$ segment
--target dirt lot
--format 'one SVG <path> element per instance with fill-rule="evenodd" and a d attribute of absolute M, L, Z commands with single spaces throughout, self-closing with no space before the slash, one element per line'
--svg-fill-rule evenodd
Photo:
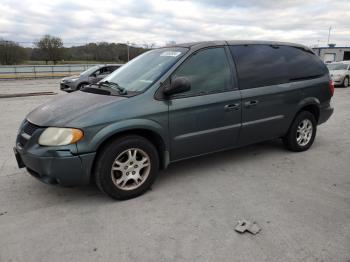
<path fill-rule="evenodd" d="M 0 121 L 1 125 L 0 148 L 0 261 L 46 261 L 233 261 L 350 261 L 350 89 L 337 88 L 333 102 L 335 113 L 327 123 L 319 127 L 315 143 L 309 151 L 302 153 L 292 153 L 285 150 L 279 141 L 272 141 L 244 148 L 177 163 L 162 173 L 151 191 L 136 199 L 120 202 L 109 199 L 92 186 L 80 188 L 62 188 L 43 184 L 16 167 L 12 149 L 19 124 L 28 112 L 39 104 L 63 94 L 58 91 L 58 80 L 29 80 L 25 81 L 0 81 L 0 94 L 15 92 L 54 91 L 59 93 L 55 96 L 47 96 L 0 99 Z M 235 224 L 240 218 L 255 220 L 263 227 L 258 235 L 240 234 L 234 231 Z"/>

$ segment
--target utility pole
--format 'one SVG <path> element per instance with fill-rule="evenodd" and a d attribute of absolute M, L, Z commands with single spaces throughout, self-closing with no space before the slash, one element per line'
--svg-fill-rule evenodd
<path fill-rule="evenodd" d="M 329 45 L 330 40 L 330 36 L 332 27 L 330 25 L 329 30 L 328 36 L 327 45 Z"/>
<path fill-rule="evenodd" d="M 129 54 L 129 41 L 127 41 L 127 61 L 129 62 L 130 57 Z"/>

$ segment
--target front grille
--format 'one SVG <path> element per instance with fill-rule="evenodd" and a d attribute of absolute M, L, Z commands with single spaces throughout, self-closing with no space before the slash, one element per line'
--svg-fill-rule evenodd
<path fill-rule="evenodd" d="M 61 90 L 62 89 L 68 89 L 69 87 L 69 85 L 62 83 L 60 85 Z"/>
<path fill-rule="evenodd" d="M 40 128 L 39 126 L 35 125 L 30 122 L 26 120 L 25 121 L 19 134 L 18 133 L 17 142 L 20 147 L 24 147 L 27 143 L 30 138 L 37 129 Z"/>
<path fill-rule="evenodd" d="M 35 131 L 36 130 L 40 127 L 36 125 L 35 125 L 28 121 L 26 121 L 22 129 L 23 132 L 29 135 L 32 135 Z"/>

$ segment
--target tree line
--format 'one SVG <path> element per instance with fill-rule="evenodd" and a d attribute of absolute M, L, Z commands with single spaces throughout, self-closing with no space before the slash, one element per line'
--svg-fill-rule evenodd
<path fill-rule="evenodd" d="M 110 62 L 123 63 L 128 61 L 146 51 L 149 50 L 149 47 L 136 47 L 125 44 L 101 42 L 97 43 L 89 43 L 84 45 L 68 47 L 65 47 L 61 38 L 49 35 L 46 35 L 34 43 L 34 47 L 21 47 L 17 42 L 1 39 L 0 40 L 0 64 L 5 65 L 9 65 L 20 64 L 27 60 L 34 61 L 43 61 L 47 64 L 51 62 L 55 64 L 59 62 L 70 61 L 91 61 Z"/>

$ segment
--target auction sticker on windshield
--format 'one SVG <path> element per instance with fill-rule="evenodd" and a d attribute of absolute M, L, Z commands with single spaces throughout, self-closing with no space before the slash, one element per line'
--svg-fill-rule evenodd
<path fill-rule="evenodd" d="M 161 52 L 160 56 L 167 56 L 176 57 L 182 53 L 180 52 L 170 51 L 166 51 L 162 53 Z"/>

